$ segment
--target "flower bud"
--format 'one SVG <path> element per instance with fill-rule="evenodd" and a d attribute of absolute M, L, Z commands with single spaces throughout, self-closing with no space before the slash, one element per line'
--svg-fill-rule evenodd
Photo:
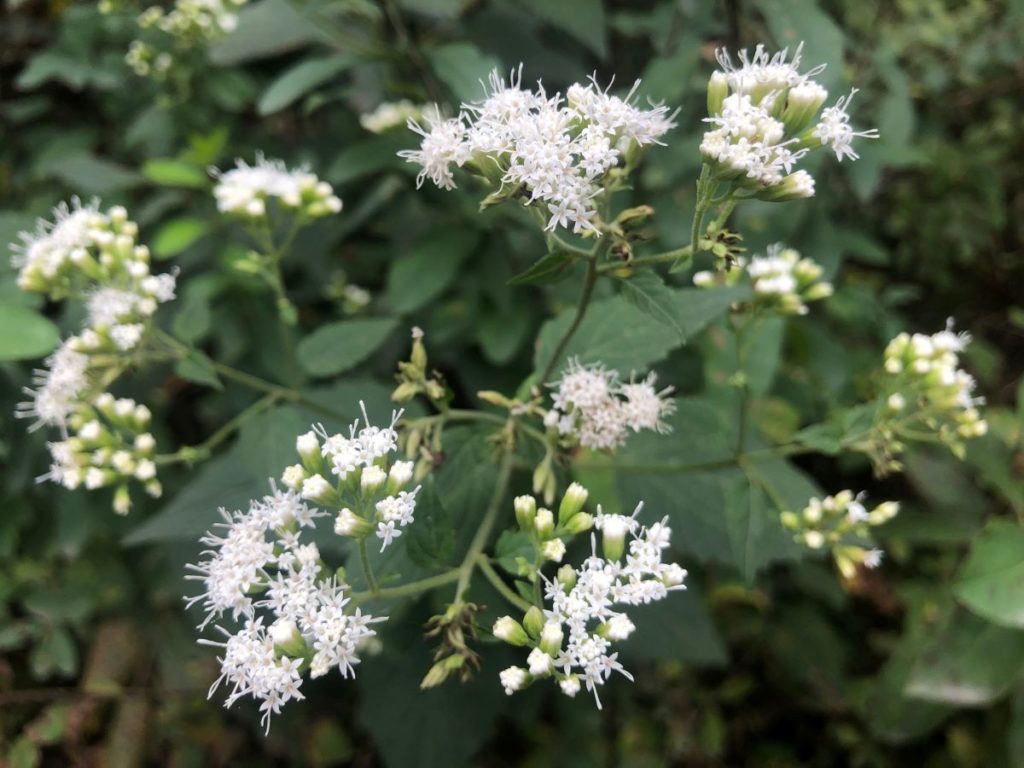
<path fill-rule="evenodd" d="M 527 686 L 530 681 L 527 671 L 521 668 L 512 666 L 502 671 L 499 675 L 500 681 L 507 695 L 511 695 Z"/>
<path fill-rule="evenodd" d="M 304 468 L 301 464 L 297 464 L 288 467 L 283 471 L 281 479 L 283 484 L 288 488 L 292 490 L 299 490 L 307 476 Z"/>
<path fill-rule="evenodd" d="M 368 521 L 356 514 L 350 508 L 343 508 L 337 516 L 335 521 L 334 530 L 337 535 L 351 537 L 359 539 L 364 538 L 369 535 L 373 530 L 373 525 Z"/>
<path fill-rule="evenodd" d="M 729 93 L 728 79 L 725 73 L 717 70 L 711 74 L 708 84 L 707 91 L 707 110 L 709 116 L 716 116 L 720 114 L 725 100 Z"/>
<path fill-rule="evenodd" d="M 878 505 L 868 516 L 868 522 L 872 525 L 880 525 L 894 518 L 899 513 L 899 503 L 894 501 L 889 501 Z"/>
<path fill-rule="evenodd" d="M 363 468 L 360 477 L 360 487 L 363 494 L 370 495 L 376 494 L 384 485 L 388 479 L 388 475 L 378 466 L 372 464 Z"/>
<path fill-rule="evenodd" d="M 684 583 L 688 574 L 687 570 L 683 568 L 676 563 L 670 563 L 662 574 L 662 581 L 667 588 L 681 587 L 685 589 Z"/>
<path fill-rule="evenodd" d="M 113 502 L 113 508 L 116 513 L 120 515 L 126 515 L 130 511 L 131 505 L 131 500 L 129 490 L 126 485 L 120 485 L 115 491 Z"/>
<path fill-rule="evenodd" d="M 593 527 L 594 521 L 593 516 L 585 512 L 579 512 L 571 518 L 565 526 L 565 529 L 570 533 L 575 535 L 589 530 Z"/>
<path fill-rule="evenodd" d="M 539 637 L 545 624 L 545 620 L 542 612 L 537 606 L 531 606 L 524 616 L 523 624 L 530 637 L 535 639 Z"/>
<path fill-rule="evenodd" d="M 576 583 L 577 575 L 573 567 L 567 564 L 560 567 L 556 574 L 556 578 L 560 585 L 566 590 L 571 590 Z"/>
<path fill-rule="evenodd" d="M 412 479 L 414 472 L 414 463 L 410 461 L 396 461 L 391 467 L 388 475 L 387 494 L 393 495 L 404 488 Z"/>
<path fill-rule="evenodd" d="M 542 557 L 546 560 L 554 562 L 560 562 L 565 555 L 566 547 L 564 542 L 560 538 L 556 538 L 544 542 L 540 549 Z"/>
<path fill-rule="evenodd" d="M 278 619 L 269 628 L 268 633 L 276 650 L 289 657 L 300 657 L 306 652 L 306 643 L 296 624 L 292 620 Z"/>
<path fill-rule="evenodd" d="M 310 473 L 315 474 L 321 471 L 323 467 L 323 458 L 319 438 L 312 430 L 296 438 L 296 448 L 303 464 Z"/>
<path fill-rule="evenodd" d="M 540 636 L 540 648 L 549 654 L 553 656 L 557 655 L 560 650 L 564 635 L 561 623 L 557 621 L 548 621 L 543 626 Z"/>
<path fill-rule="evenodd" d="M 785 126 L 787 135 L 798 134 L 807 128 L 827 98 L 827 90 L 812 80 L 809 79 L 792 87 L 786 97 L 786 104 L 781 119 Z"/>
<path fill-rule="evenodd" d="M 522 626 L 511 617 L 506 615 L 496 620 L 492 630 L 493 635 L 500 640 L 516 646 L 525 646 L 530 644 L 530 640 L 526 632 Z"/>
<path fill-rule="evenodd" d="M 575 515 L 581 511 L 588 498 L 588 493 L 587 489 L 577 482 L 573 482 L 568 487 L 563 497 L 559 508 L 558 517 L 558 521 L 560 525 L 564 525 Z"/>
<path fill-rule="evenodd" d="M 318 474 L 314 474 L 307 478 L 302 484 L 301 493 L 302 498 L 313 501 L 324 506 L 335 506 L 340 504 L 341 500 L 337 490 L 322 476 Z"/>
<path fill-rule="evenodd" d="M 537 510 L 534 520 L 534 527 L 540 537 L 543 539 L 552 534 L 554 530 L 554 517 L 552 511 L 546 508 L 541 508 Z"/>
<path fill-rule="evenodd" d="M 552 657 L 539 648 L 534 648 L 529 654 L 527 659 L 530 675 L 534 677 L 544 677 L 551 674 L 554 668 L 554 661 Z"/>
<path fill-rule="evenodd" d="M 570 675 L 559 681 L 559 686 L 564 694 L 570 697 L 574 697 L 580 691 L 581 687 L 578 676 L 574 675 Z"/>
<path fill-rule="evenodd" d="M 537 509 L 536 500 L 533 496 L 527 495 L 517 496 L 514 500 L 514 507 L 517 520 L 522 530 L 528 531 L 533 527 Z"/>
<path fill-rule="evenodd" d="M 632 621 L 624 614 L 617 614 L 598 627 L 598 634 L 607 639 L 613 641 L 622 641 L 627 639 L 636 628 Z"/>
<path fill-rule="evenodd" d="M 604 520 L 602 527 L 602 549 L 605 559 L 616 563 L 622 556 L 625 548 L 625 538 L 629 528 L 624 517 L 617 515 L 609 515 Z"/>

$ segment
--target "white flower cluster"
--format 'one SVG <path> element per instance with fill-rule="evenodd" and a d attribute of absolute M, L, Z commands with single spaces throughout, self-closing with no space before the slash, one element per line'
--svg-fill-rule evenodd
<path fill-rule="evenodd" d="M 805 315 L 808 311 L 807 302 L 823 299 L 831 295 L 833 291 L 831 284 L 820 280 L 823 271 L 820 265 L 809 258 L 802 258 L 796 250 L 779 243 L 768 246 L 766 256 L 755 256 L 748 261 L 741 256 L 735 264 L 740 268 L 722 272 L 701 271 L 694 274 L 693 281 L 698 287 L 711 288 L 721 285 L 736 285 L 745 273 L 749 277 L 755 294 L 753 303 L 757 308 L 787 314 Z"/>
<path fill-rule="evenodd" d="M 542 623 L 528 613 L 523 625 L 508 616 L 498 619 L 493 630 L 496 637 L 512 644 L 532 648 L 527 659 L 528 668 L 511 667 L 500 673 L 500 681 L 509 696 L 539 678 L 553 677 L 566 695 L 573 697 L 584 687 L 594 695 L 597 706 L 601 706 L 597 690 L 616 671 L 632 680 L 611 649 L 614 642 L 626 640 L 636 628 L 626 613 L 616 610 L 616 606 L 645 604 L 662 599 L 671 591 L 685 588 L 686 571 L 676 564 L 662 562 L 663 552 L 669 546 L 671 533 L 665 519 L 646 528 L 635 519 L 643 507 L 642 502 L 631 516 L 597 514 L 593 524 L 602 532 L 602 556 L 598 556 L 595 541 L 593 554 L 576 570 L 564 565 L 555 580 L 546 583 L 545 596 L 551 607 L 544 610 Z"/>
<path fill-rule="evenodd" d="M 671 429 L 663 420 L 675 411 L 675 401 L 669 398 L 673 388 L 655 389 L 656 376 L 653 372 L 639 382 L 633 378 L 626 384 L 619 382 L 618 373 L 598 364 L 583 366 L 576 360 L 570 360 L 569 367 L 564 371 L 560 380 L 551 386 L 556 389 L 552 407 L 544 417 L 545 425 L 569 436 L 585 447 L 597 450 L 612 450 L 624 444 L 629 431 L 653 430 L 663 434 Z"/>
<path fill-rule="evenodd" d="M 899 506 L 897 502 L 884 502 L 869 511 L 863 503 L 865 493 L 855 495 L 851 490 L 844 490 L 832 496 L 828 496 L 823 499 L 812 498 L 805 509 L 799 514 L 790 511 L 782 512 L 781 519 L 785 527 L 794 532 L 794 540 L 812 549 L 830 548 L 838 568 L 845 578 L 853 578 L 858 564 L 870 569 L 879 567 L 884 553 L 879 549 L 866 547 L 872 542 L 870 528 L 886 523 L 898 514 Z"/>
<path fill-rule="evenodd" d="M 970 334 L 953 332 L 953 321 L 950 317 L 945 330 L 932 335 L 901 333 L 890 342 L 885 351 L 884 369 L 891 377 L 892 392 L 887 399 L 887 410 L 896 418 L 921 417 L 926 425 L 937 429 L 941 438 L 950 445 L 958 445 L 960 438 L 973 438 L 986 434 L 987 426 L 978 409 L 985 399 L 974 396 L 975 380 L 970 374 L 959 368 L 959 355 L 970 341 Z"/>
<path fill-rule="evenodd" d="M 209 532 L 200 542 L 208 547 L 203 561 L 191 566 L 188 578 L 203 583 L 203 593 L 187 599 L 189 606 L 200 602 L 207 615 L 199 628 L 228 617 L 242 625 L 234 631 L 217 625 L 222 641 L 200 639 L 200 643 L 222 647 L 221 674 L 210 689 L 210 697 L 223 680 L 230 688 L 225 707 L 248 695 L 259 701 L 264 723 L 269 731 L 270 717 L 290 700 L 303 698 L 300 688 L 305 670 L 315 679 L 336 668 L 345 679 L 353 675 L 360 648 L 376 634 L 370 624 L 385 620 L 367 615 L 349 606 L 348 585 L 341 581 L 323 563 L 316 544 L 300 540 L 304 529 L 315 529 L 316 519 L 326 515 L 306 505 L 296 492 L 275 490 L 272 494 L 251 502 L 247 511 L 229 513 L 222 508 L 221 533 Z"/>
<path fill-rule="evenodd" d="M 147 407 L 127 398 L 116 399 L 105 391 L 89 406 L 79 406 L 67 425 L 75 432 L 68 438 L 48 444 L 53 462 L 49 473 L 41 478 L 51 480 L 72 491 L 82 486 L 90 490 L 116 486 L 113 507 L 118 514 L 127 514 L 132 506 L 127 482 L 133 479 L 143 484 L 147 493 L 154 497 L 162 495 L 162 485 L 156 477 L 156 465 L 153 459 L 156 442 L 149 430 L 151 415 Z"/>
<path fill-rule="evenodd" d="M 274 199 L 286 210 L 306 218 L 316 218 L 339 212 L 342 208 L 342 201 L 334 194 L 332 186 L 304 168 L 289 170 L 283 161 L 266 159 L 259 154 L 255 165 L 250 166 L 240 159 L 236 161 L 236 167 L 224 172 L 214 169 L 210 172 L 219 180 L 213 190 L 219 211 L 249 219 L 258 219 L 267 215 L 267 200 Z"/>
<path fill-rule="evenodd" d="M 700 149 L 706 163 L 710 165 L 715 179 L 751 187 L 761 200 L 784 200 L 814 196 L 814 180 L 806 171 L 793 169 L 797 162 L 811 150 L 824 146 L 831 147 L 838 159 L 859 157 L 852 147 L 853 138 L 878 138 L 878 130 L 854 131 L 849 123 L 848 107 L 856 89 L 823 111 L 817 124 L 813 122 L 829 93 L 812 78 L 823 70 L 824 64 L 805 73 L 799 72 L 802 43 L 788 62 L 788 48 L 771 55 L 759 44 L 751 57 L 744 50 L 739 53 L 740 65 L 735 65 L 726 51 L 720 50 L 717 55 L 721 69 L 712 75 L 708 88 L 708 122 L 714 127 L 703 135 Z"/>
<path fill-rule="evenodd" d="M 400 126 L 405 126 L 411 121 L 417 121 L 422 119 L 428 108 L 424 105 L 415 104 L 408 100 L 404 99 L 396 102 L 384 102 L 371 112 L 365 113 L 360 116 L 360 125 L 369 132 L 376 134 L 382 134 Z"/>
<path fill-rule="evenodd" d="M 177 50 L 174 54 L 164 45 L 153 45 L 141 40 L 133 41 L 126 56 L 126 62 L 138 76 L 166 77 L 175 63 L 175 53 L 180 56 L 190 48 L 212 42 L 233 31 L 238 25 L 237 11 L 249 0 L 176 0 L 170 11 L 156 5 L 147 8 L 136 20 L 141 30 L 156 30 L 172 38 L 173 42 L 170 47 Z"/>
<path fill-rule="evenodd" d="M 452 168 L 467 165 L 499 189 L 487 203 L 522 196 L 528 205 L 539 204 L 548 220 L 546 230 L 571 227 L 574 232 L 597 232 L 597 199 L 602 195 L 609 172 L 621 165 L 632 166 L 641 148 L 657 142 L 674 124 L 666 106 L 641 109 L 632 103 L 639 80 L 624 99 L 610 95 L 594 81 L 569 87 L 564 98 L 559 93 L 550 97 L 539 83 L 535 92 L 521 89 L 521 66 L 507 81 L 495 70 L 490 76 L 486 99 L 464 105 L 457 118 L 443 119 L 438 109 L 426 114 L 426 128 L 411 120 L 408 126 L 424 138 L 419 149 L 399 152 L 407 161 L 423 166 L 416 180 L 419 186 L 428 177 L 438 186 L 449 190 L 455 186 Z"/>
<path fill-rule="evenodd" d="M 566 552 L 565 539 L 589 530 L 593 527 L 593 516 L 582 510 L 590 493 L 581 484 L 574 482 L 568 486 L 559 507 L 557 517 L 550 509 L 538 507 L 536 498 L 530 495 L 517 496 L 514 500 L 515 515 L 521 531 L 526 534 L 535 548 L 537 556 L 532 563 L 523 557 L 517 559 L 520 575 L 533 577 L 538 566 L 545 562 L 561 562 Z"/>
<path fill-rule="evenodd" d="M 381 541 L 381 552 L 402 534 L 402 530 L 413 522 L 419 485 L 410 491 L 403 490 L 412 481 L 414 466 L 412 461 L 396 461 L 389 466 L 387 456 L 397 448 L 397 434 L 394 427 L 402 412 L 394 412 L 389 427 L 379 428 L 371 425 L 361 402 L 365 426 L 360 429 L 358 420 L 351 426 L 349 437 L 339 434 L 330 435 L 321 427 L 299 436 L 295 444 L 302 463 L 288 467 L 283 473 L 282 483 L 300 494 L 302 498 L 338 511 L 334 528 L 338 535 L 362 539 L 374 532 Z"/>
<path fill-rule="evenodd" d="M 152 326 L 152 318 L 160 304 L 175 298 L 174 274 L 151 275 L 149 249 L 136 243 L 138 228 L 121 206 L 102 213 L 96 203 L 83 207 L 76 199 L 71 206 L 59 205 L 52 223 L 41 221 L 34 233 L 21 232 L 13 262 L 19 268 L 18 283 L 23 290 L 42 293 L 54 300 L 77 296 L 86 303 L 86 328 L 69 338 L 46 360 L 46 368 L 34 372 L 33 388 L 24 390 L 30 399 L 18 405 L 16 416 L 35 419 L 30 431 L 44 425 L 60 428 L 66 437 L 69 424 L 77 433 L 71 438 L 49 444 L 54 465 L 45 477 L 72 489 L 83 485 L 88 489 L 117 485 L 113 507 L 122 514 L 131 504 L 125 482 L 133 477 L 143 483 L 150 495 L 159 495 L 160 487 L 152 460 L 152 436 L 128 417 L 142 407 L 148 425 L 148 409 L 101 391 L 126 367 L 123 355 L 139 348 Z"/>

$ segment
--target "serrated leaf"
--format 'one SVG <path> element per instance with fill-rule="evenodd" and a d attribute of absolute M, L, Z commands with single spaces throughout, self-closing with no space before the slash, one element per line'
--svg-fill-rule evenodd
<path fill-rule="evenodd" d="M 301 97 L 325 83 L 357 62 L 357 58 L 347 55 L 336 55 L 309 59 L 294 66 L 282 73 L 265 91 L 258 102 L 258 110 L 261 115 L 270 115 L 288 106 Z"/>
<path fill-rule="evenodd" d="M 623 295 L 629 302 L 654 319 L 667 325 L 677 332 L 682 340 L 686 339 L 685 331 L 676 318 L 674 293 L 654 271 L 642 271 L 627 279 L 620 280 Z"/>
<path fill-rule="evenodd" d="M 1001 625 L 1024 629 L 1024 528 L 1009 520 L 991 519 L 974 543 L 961 573 L 953 589 L 958 600 L 980 616 Z"/>
<path fill-rule="evenodd" d="M 219 391 L 223 389 L 223 385 L 216 373 L 209 358 L 203 353 L 197 350 L 191 350 L 188 356 L 179 360 L 175 367 L 176 374 L 189 381 L 213 388 Z"/>
<path fill-rule="evenodd" d="M 0 361 L 22 360 L 38 358 L 50 353 L 59 344 L 60 336 L 57 327 L 48 319 L 31 308 L 6 301 L 0 301 Z"/>
<path fill-rule="evenodd" d="M 529 268 L 523 272 L 513 277 L 508 281 L 508 285 L 544 284 L 558 281 L 571 274 L 570 266 L 574 260 L 574 255 L 568 252 L 555 251 L 542 257 Z"/>
<path fill-rule="evenodd" d="M 426 480 L 417 498 L 415 519 L 405 532 L 407 554 L 412 562 L 422 567 L 431 568 L 443 567 L 453 564 L 453 555 L 456 543 L 456 533 L 450 514 L 438 494 L 435 485 L 434 479 L 431 475 Z"/>
<path fill-rule="evenodd" d="M 386 293 L 390 305 L 398 313 L 409 313 L 425 305 L 438 296 L 455 281 L 464 260 L 474 251 L 480 239 L 477 232 L 447 228 L 429 234 L 417 242 L 404 254 L 394 261 L 388 275 Z"/>
<path fill-rule="evenodd" d="M 299 344 L 297 350 L 298 361 L 304 370 L 315 376 L 333 375 L 349 370 L 365 360 L 385 342 L 397 325 L 397 318 L 372 318 L 340 321 L 323 326 L 304 338 Z"/>

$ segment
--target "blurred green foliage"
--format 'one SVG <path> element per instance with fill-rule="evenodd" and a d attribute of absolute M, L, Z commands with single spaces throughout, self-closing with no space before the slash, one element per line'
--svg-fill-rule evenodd
<path fill-rule="evenodd" d="M 210 368 L 210 358 L 304 387 L 309 400 L 386 409 L 391 373 L 407 347 L 398 325 L 426 328 L 432 360 L 462 404 L 483 388 L 511 392 L 544 354 L 530 347 L 545 319 L 574 304 L 578 275 L 540 286 L 517 280 L 545 251 L 541 239 L 514 209 L 477 210 L 475 189 L 414 191 L 415 170 L 394 155 L 416 139 L 404 130 L 371 136 L 358 118 L 385 100 L 457 102 L 480 96 L 479 77 L 524 63 L 526 76 L 557 90 L 596 71 L 602 82 L 643 80 L 642 94 L 682 109 L 667 145 L 651 152 L 632 197 L 657 209 L 646 238 L 667 250 L 688 242 L 706 85 L 715 46 L 804 45 L 805 61 L 829 63 L 823 82 L 835 93 L 857 83 L 857 122 L 879 126 L 883 139 L 863 146 L 861 161 L 817 168 L 818 196 L 806 204 L 747 206 L 736 225 L 750 251 L 781 239 L 822 263 L 839 290 L 813 317 L 764 326 L 749 366 L 757 440 L 780 442 L 867 392 L 882 345 L 901 328 L 935 332 L 950 314 L 976 337 L 968 362 L 989 402 L 990 434 L 969 447 L 966 465 L 924 449 L 909 456 L 906 476 L 876 481 L 860 457 L 765 462 L 757 471 L 794 506 L 825 489 L 854 487 L 903 502 L 904 512 L 881 532 L 892 561 L 843 590 L 821 560 L 804 560 L 769 514 L 764 490 L 717 470 L 680 475 L 628 469 L 653 456 L 712 461 L 734 441 L 735 408 L 707 387 L 732 371 L 727 339 L 708 310 L 684 328 L 668 328 L 609 292 L 595 314 L 627 327 L 585 326 L 577 352 L 599 349 L 609 365 L 654 367 L 688 397 L 670 437 L 633 442 L 618 473 L 596 462 L 579 473 L 610 510 L 644 497 L 650 509 L 668 513 L 695 583 L 678 601 L 648 608 L 626 653 L 638 673 L 636 686 L 608 686 L 604 711 L 536 689 L 507 699 L 494 679 L 506 652 L 484 646 L 484 673 L 468 684 L 418 690 L 430 656 L 421 625 L 440 605 L 394 606 L 379 656 L 366 658 L 355 684 L 319 680 L 262 738 L 253 706 L 224 712 L 206 698 L 215 660 L 195 645 L 180 573 L 218 507 L 245 503 L 283 464 L 295 433 L 318 413 L 292 404 L 262 414 L 212 462 L 168 476 L 166 497 L 115 518 L 108 499 L 34 483 L 45 470 L 44 437 L 11 417 L 35 358 L 79 320 L 18 292 L 5 260 L 0 265 L 0 441 L 0 649 L 0 752 L 11 766 L 263 764 L 429 766 L 1024 766 L 1024 452 L 1020 362 L 1024 357 L 1024 163 L 1024 5 L 1018 0 L 727 0 L 713 3 L 688 0 L 257 0 L 244 10 L 238 30 L 181 60 L 171 80 L 138 79 L 125 64 L 137 7 L 102 15 L 91 2 L 6 2 L 0 27 L 0 241 L 7 242 L 71 194 L 127 205 L 158 260 L 181 270 L 179 299 L 166 310 L 166 326 L 197 351 L 174 370 L 128 377 L 122 387 L 154 408 L 157 437 L 166 445 L 195 445 L 254 398 Z M 346 209 L 304 231 L 284 267 L 302 333 L 298 371 L 285 366 L 272 298 L 261 283 L 233 267 L 246 256 L 244 235 L 216 215 L 207 170 L 259 152 L 309 167 L 334 185 Z M 483 437 L 467 428 L 437 475 L 448 509 L 469 515 L 493 482 Z M 374 302 L 351 317 L 342 299 L 349 282 L 369 288 Z M 476 601 L 494 605 L 497 596 L 481 586 Z"/>

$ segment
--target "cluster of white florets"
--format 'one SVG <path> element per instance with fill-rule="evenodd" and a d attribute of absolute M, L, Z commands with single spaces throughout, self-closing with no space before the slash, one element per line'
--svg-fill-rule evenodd
<path fill-rule="evenodd" d="M 768 246 L 765 256 L 756 255 L 748 261 L 741 256 L 736 262 L 736 268 L 723 272 L 700 271 L 693 276 L 694 285 L 705 288 L 738 284 L 745 275 L 749 277 L 755 294 L 753 303 L 756 308 L 786 314 L 805 314 L 809 311 L 806 303 L 831 296 L 833 291 L 831 284 L 820 279 L 823 272 L 821 266 L 809 258 L 801 258 L 798 251 L 779 243 Z"/>
<path fill-rule="evenodd" d="M 223 640 L 202 640 L 198 642 L 222 648 L 221 675 L 210 689 L 211 696 L 223 680 L 230 688 L 225 707 L 248 695 L 259 701 L 267 729 L 272 715 L 290 700 L 303 698 L 300 688 L 306 670 L 315 679 L 336 667 L 344 678 L 353 676 L 361 647 L 376 634 L 370 624 L 385 620 L 367 615 L 350 605 L 349 587 L 325 566 L 315 543 L 302 541 L 303 531 L 312 530 L 323 513 L 307 505 L 297 492 L 274 489 L 273 493 L 251 503 L 246 512 L 220 510 L 224 522 L 200 540 L 207 548 L 204 560 L 190 567 L 189 579 L 201 582 L 204 592 L 188 599 L 190 606 L 199 602 L 207 614 L 200 627 L 225 619 L 242 624 L 233 631 L 216 625 Z"/>
<path fill-rule="evenodd" d="M 175 57 L 196 46 L 210 43 L 233 31 L 239 22 L 237 12 L 249 0 L 175 0 L 173 7 L 168 10 L 155 5 L 148 8 L 136 19 L 140 30 L 154 30 L 167 36 L 173 41 L 169 44 L 156 41 L 152 44 L 141 40 L 133 41 L 126 56 L 126 63 L 140 76 L 165 77 L 175 63 Z"/>
<path fill-rule="evenodd" d="M 548 95 L 539 82 L 535 91 L 521 89 L 521 67 L 506 80 L 495 70 L 490 76 L 486 99 L 464 105 L 458 117 L 444 119 L 437 108 L 425 114 L 426 128 L 412 120 L 409 127 L 423 137 L 420 148 L 399 153 L 405 159 L 422 167 L 417 179 L 418 186 L 428 177 L 438 186 L 449 190 L 455 186 L 452 167 L 468 166 L 499 188 L 487 202 L 520 197 L 529 205 L 540 206 L 550 231 L 560 226 L 578 232 L 596 232 L 597 202 L 603 192 L 609 172 L 622 165 L 632 165 L 640 148 L 656 143 L 674 124 L 666 106 L 641 109 L 632 103 L 639 80 L 624 100 L 602 90 L 593 78 L 586 84 L 575 84 L 562 94 Z"/>
<path fill-rule="evenodd" d="M 869 511 L 864 502 L 865 493 L 855 494 L 849 490 L 844 490 L 832 496 L 828 496 L 823 499 L 813 498 L 799 514 L 791 511 L 783 512 L 781 518 L 785 527 L 794 532 L 794 539 L 814 550 L 830 549 L 841 573 L 849 579 L 854 575 L 858 564 L 872 570 L 879 566 L 883 557 L 883 551 L 872 546 L 871 528 L 886 523 L 898 514 L 899 506 L 897 502 L 890 501 L 881 503 Z"/>
<path fill-rule="evenodd" d="M 708 88 L 708 121 L 713 127 L 703 137 L 700 149 L 715 178 L 751 187 L 760 199 L 783 200 L 814 196 L 814 180 L 806 171 L 793 169 L 797 162 L 811 150 L 824 146 L 830 147 L 840 161 L 845 157 L 858 158 L 851 144 L 855 138 L 877 138 L 878 130 L 854 131 L 850 125 L 847 110 L 855 89 L 822 112 L 818 123 L 813 122 L 829 93 L 812 78 L 823 70 L 824 64 L 805 73 L 799 72 L 802 43 L 788 61 L 788 48 L 771 55 L 759 44 L 751 57 L 741 50 L 737 67 L 725 50 L 719 50 L 717 56 L 721 69 L 712 75 Z"/>
<path fill-rule="evenodd" d="M 153 459 L 156 443 L 150 431 L 151 413 L 147 407 L 127 398 L 116 399 L 108 393 L 102 393 L 88 406 L 79 406 L 68 422 L 70 436 L 48 444 L 53 462 L 49 473 L 43 477 L 72 490 L 82 487 L 91 490 L 108 487 L 115 487 L 113 507 L 120 514 L 127 514 L 131 506 L 128 484 L 133 480 L 141 483 L 150 496 L 159 497 L 162 493 L 162 485 L 156 477 L 157 466 Z"/>
<path fill-rule="evenodd" d="M 403 529 L 413 522 L 419 485 L 410 491 L 404 490 L 411 482 L 414 472 L 413 461 L 396 461 L 389 464 L 388 455 L 397 449 L 398 434 L 394 428 L 402 412 L 394 412 L 390 426 L 380 428 L 371 425 L 364 409 L 362 429 L 357 421 L 351 426 L 349 436 L 327 433 L 321 426 L 298 437 L 296 447 L 302 463 L 287 467 L 282 476 L 282 482 L 304 499 L 337 511 L 334 528 L 338 535 L 363 539 L 374 533 L 381 542 L 381 551 L 402 535 Z"/>
<path fill-rule="evenodd" d="M 937 430 L 941 439 L 955 449 L 963 440 L 985 435 L 988 426 L 978 409 L 985 399 L 974 395 L 976 383 L 973 377 L 960 367 L 959 356 L 971 340 L 968 333 L 954 333 L 952 318 L 944 330 L 932 335 L 901 333 L 890 342 L 885 351 L 884 369 L 890 377 L 887 401 L 887 416 L 894 420 L 904 420 L 919 417 L 925 425 Z"/>
<path fill-rule="evenodd" d="M 669 547 L 671 534 L 665 519 L 648 527 L 641 526 L 636 517 L 643 507 L 640 503 L 632 516 L 602 514 L 599 506 L 593 525 L 601 532 L 602 556 L 598 556 L 595 540 L 593 554 L 577 569 L 564 565 L 554 580 L 546 582 L 545 597 L 550 606 L 544 610 L 542 620 L 535 610 L 525 615 L 523 624 L 506 615 L 494 624 L 494 636 L 514 645 L 531 648 L 526 667 L 511 667 L 500 673 L 500 681 L 509 696 L 539 678 L 552 677 L 567 696 L 574 696 L 584 687 L 593 694 L 600 709 L 597 687 L 603 685 L 615 671 L 632 680 L 612 650 L 612 643 L 627 639 L 635 629 L 633 621 L 616 606 L 645 604 L 662 599 L 671 591 L 685 588 L 686 571 L 676 564 L 663 562 L 664 551 Z"/>
<path fill-rule="evenodd" d="M 572 359 L 568 368 L 557 383 L 552 385 L 555 389 L 552 407 L 545 416 L 545 425 L 573 439 L 583 446 L 597 450 L 612 450 L 622 445 L 630 431 L 653 430 L 663 434 L 671 430 L 664 420 L 675 410 L 675 401 L 670 398 L 673 387 L 656 390 L 656 376 L 653 372 L 637 382 L 632 376 L 629 383 L 620 383 L 617 371 L 608 370 L 602 364 L 582 365 Z"/>
<path fill-rule="evenodd" d="M 381 134 L 398 127 L 407 125 L 409 121 L 422 120 L 428 109 L 427 105 L 416 104 L 404 99 L 396 102 L 384 102 L 371 112 L 365 113 L 360 116 L 360 124 L 367 131 L 376 134 Z"/>
<path fill-rule="evenodd" d="M 248 219 L 260 219 L 268 214 L 268 200 L 273 199 L 288 212 L 307 218 L 316 218 L 339 212 L 342 208 L 342 201 L 334 194 L 332 186 L 304 168 L 289 170 L 282 160 L 267 160 L 260 154 L 252 167 L 239 158 L 234 168 L 224 172 L 215 169 L 211 171 L 218 181 L 213 191 L 220 211 Z"/>
<path fill-rule="evenodd" d="M 175 298 L 174 274 L 151 275 L 149 248 L 136 242 L 138 228 L 121 206 L 101 212 L 96 202 L 83 207 L 76 199 L 71 206 L 64 204 L 55 209 L 54 222 L 40 222 L 34 233 L 21 232 L 21 243 L 15 246 L 14 264 L 19 268 L 18 283 L 23 290 L 42 293 L 55 300 L 75 297 L 85 302 L 86 328 L 69 338 L 46 360 L 46 367 L 34 373 L 33 387 L 24 390 L 30 399 L 18 405 L 16 416 L 34 419 L 31 430 L 43 426 L 60 427 L 65 440 L 49 443 L 54 465 L 45 477 L 70 488 L 117 486 L 113 505 L 119 513 L 127 512 L 130 505 L 126 481 L 137 478 L 152 496 L 161 493 L 152 458 L 152 436 L 132 420 L 128 411 L 145 410 L 131 401 L 117 400 L 99 389 L 109 385 L 124 366 L 123 355 L 139 348 L 147 336 L 158 305 Z M 68 436 L 68 426 L 77 433 Z"/>

